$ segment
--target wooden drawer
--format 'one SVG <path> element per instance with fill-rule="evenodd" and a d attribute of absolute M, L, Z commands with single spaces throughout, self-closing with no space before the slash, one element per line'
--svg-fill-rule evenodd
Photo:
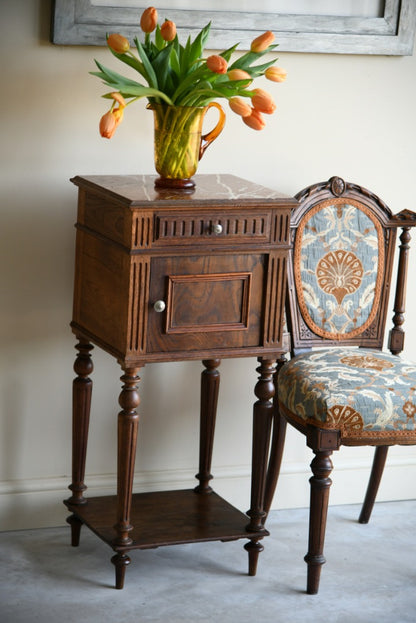
<path fill-rule="evenodd" d="M 83 204 L 82 216 L 77 226 L 97 233 L 132 250 L 148 250 L 155 248 L 189 245 L 208 245 L 218 246 L 238 243 L 265 244 L 289 244 L 290 215 L 287 209 L 246 210 L 241 212 L 214 210 L 185 212 L 172 211 L 152 214 L 139 211 L 126 212 L 122 207 L 109 204 L 103 199 L 91 195 Z"/>
<path fill-rule="evenodd" d="M 184 213 L 180 215 L 174 213 L 156 214 L 154 225 L 154 246 L 159 246 L 177 244 L 205 244 L 209 243 L 218 244 L 228 243 L 243 239 L 249 241 L 262 243 L 270 241 L 271 225 L 271 210 L 262 212 L 258 211 L 226 214 L 222 211 L 216 211 L 211 209 L 205 213 Z"/>

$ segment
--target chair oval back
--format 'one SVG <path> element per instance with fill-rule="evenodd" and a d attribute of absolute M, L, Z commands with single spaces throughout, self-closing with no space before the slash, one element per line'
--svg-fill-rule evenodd
<path fill-rule="evenodd" d="M 346 183 L 340 178 L 335 177 L 324 183 L 308 187 L 296 196 L 301 205 L 293 212 L 291 221 L 293 246 L 289 279 L 289 298 L 292 309 L 290 315 L 294 326 L 290 327 L 295 348 L 334 344 L 352 344 L 382 348 L 396 231 L 390 228 L 391 212 L 380 199 L 368 191 L 356 185 Z"/>

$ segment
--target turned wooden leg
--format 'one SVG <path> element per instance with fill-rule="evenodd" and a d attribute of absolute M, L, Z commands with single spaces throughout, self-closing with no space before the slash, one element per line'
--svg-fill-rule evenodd
<path fill-rule="evenodd" d="M 72 483 L 68 486 L 73 495 L 66 501 L 73 505 L 81 505 L 87 502 L 83 495 L 87 487 L 84 482 L 85 476 L 85 469 L 92 390 L 92 382 L 89 376 L 93 370 L 93 364 L 90 353 L 93 347 L 88 341 L 79 337 L 79 342 L 76 346 L 78 353 L 74 365 L 74 370 L 77 375 L 73 382 L 73 408 L 72 431 Z M 78 545 L 82 522 L 76 516 L 70 516 L 67 521 L 71 526 L 71 539 L 72 545 Z"/>
<path fill-rule="evenodd" d="M 139 379 L 137 375 L 138 368 L 129 368 L 121 378 L 124 384 L 119 397 L 119 403 L 122 409 L 118 416 L 118 460 L 117 467 L 118 471 L 117 484 L 117 522 L 114 527 L 117 533 L 113 544 L 125 546 L 133 543 L 130 534 L 133 528 L 130 521 L 132 494 L 139 414 L 135 411 L 140 401 L 137 386 Z M 130 561 L 124 552 L 116 555 L 114 563 L 116 567 L 116 584 L 119 589 L 124 581 L 125 567 Z"/>
<path fill-rule="evenodd" d="M 322 566 L 325 562 L 325 558 L 323 554 L 329 496 L 329 492 L 332 482 L 329 476 L 333 467 L 331 459 L 332 451 L 314 451 L 316 455 L 311 464 L 313 475 L 310 480 L 311 489 L 310 504 L 309 543 L 308 552 L 304 559 L 308 565 L 307 594 L 314 594 L 318 593 L 321 570 Z"/>
<path fill-rule="evenodd" d="M 273 409 L 272 399 L 274 395 L 273 375 L 274 371 L 274 360 L 259 358 L 260 365 L 257 369 L 260 375 L 255 388 L 255 394 L 258 398 L 254 405 L 253 414 L 252 471 L 251 508 L 247 513 L 250 518 L 250 523 L 246 526 L 247 531 L 263 532 L 268 534 L 263 525 L 263 520 L 265 515 L 264 506 L 265 485 L 266 479 Z M 254 576 L 256 573 L 259 553 L 265 548 L 258 541 L 263 537 L 256 537 L 244 546 L 249 555 L 249 575 Z"/>
<path fill-rule="evenodd" d="M 366 494 L 362 509 L 359 518 L 359 523 L 365 524 L 369 521 L 375 501 L 378 490 L 381 480 L 388 452 L 388 446 L 378 446 L 375 450 L 372 468 Z"/>
<path fill-rule="evenodd" d="M 70 515 L 66 520 L 69 525 L 70 525 L 71 529 L 71 546 L 76 547 L 79 545 L 80 539 L 80 533 L 83 522 L 75 515 Z"/>
<path fill-rule="evenodd" d="M 124 553 L 118 553 L 111 558 L 111 562 L 115 565 L 115 571 L 116 577 L 115 588 L 120 590 L 124 588 L 125 572 L 127 567 L 131 561 L 130 557 Z"/>
<path fill-rule="evenodd" d="M 199 463 L 199 471 L 196 477 L 199 481 L 199 485 L 194 490 L 199 493 L 211 493 L 212 489 L 208 483 L 213 477 L 211 473 L 211 465 L 214 437 L 217 407 L 220 379 L 220 374 L 217 368 L 221 364 L 219 359 L 205 360 L 202 362 L 206 369 L 201 373 L 201 392 L 200 415 L 200 440 Z"/>
<path fill-rule="evenodd" d="M 273 431 L 268 468 L 267 473 L 264 501 L 264 508 L 265 514 L 263 518 L 263 526 L 271 507 L 279 475 L 283 453 L 285 440 L 287 423 L 283 416 L 281 416 L 279 412 L 277 391 L 278 375 L 281 368 L 286 362 L 286 357 L 283 355 L 277 359 L 277 364 L 274 378 L 275 394 L 273 400 L 274 413 L 273 414 Z"/>

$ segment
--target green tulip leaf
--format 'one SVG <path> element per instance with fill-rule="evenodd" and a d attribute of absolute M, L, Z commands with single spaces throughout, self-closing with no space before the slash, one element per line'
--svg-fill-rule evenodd
<path fill-rule="evenodd" d="M 158 86 L 158 80 L 157 76 L 154 71 L 152 66 L 144 49 L 137 37 L 134 40 L 134 41 L 145 71 L 146 73 L 146 78 L 148 82 L 150 87 L 157 88 Z"/>

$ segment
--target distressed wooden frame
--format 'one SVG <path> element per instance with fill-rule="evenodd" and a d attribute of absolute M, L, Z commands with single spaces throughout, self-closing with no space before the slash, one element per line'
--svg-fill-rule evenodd
<path fill-rule="evenodd" d="M 235 12 L 227 10 L 227 0 L 223 0 L 224 10 L 214 12 L 195 10 L 171 9 L 168 17 L 177 23 L 179 36 L 195 36 L 204 25 L 212 20 L 212 27 L 209 43 L 209 49 L 225 49 L 239 41 L 241 50 L 248 49 L 252 39 L 268 29 L 276 33 L 280 51 L 355 54 L 412 55 L 416 25 L 416 2 L 412 0 L 385 0 L 383 17 L 332 16 L 320 15 L 296 15 L 265 12 Z M 115 6 L 101 5 L 99 0 L 55 0 L 53 14 L 51 39 L 53 43 L 64 45 L 105 45 L 105 35 L 107 31 L 119 32 L 132 39 L 138 32 L 138 18 L 146 4 L 140 7 L 123 6 L 123 0 L 114 0 Z M 226 27 L 230 24 L 234 25 L 232 29 Z"/>

